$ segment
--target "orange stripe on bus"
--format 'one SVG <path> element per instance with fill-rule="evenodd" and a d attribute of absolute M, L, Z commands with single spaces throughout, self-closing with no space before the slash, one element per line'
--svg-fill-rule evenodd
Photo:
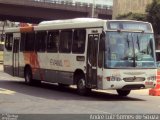
<path fill-rule="evenodd" d="M 20 32 L 33 32 L 34 31 L 34 27 L 32 26 L 28 26 L 30 27 L 22 27 L 20 28 Z"/>
<path fill-rule="evenodd" d="M 157 70 L 157 75 L 160 75 L 160 70 Z"/>
<path fill-rule="evenodd" d="M 23 55 L 24 53 L 24 58 L 25 64 L 27 64 L 31 65 L 32 70 L 33 74 L 37 72 L 38 70 L 40 77 L 41 78 L 39 79 L 44 80 L 44 76 L 45 78 L 43 71 L 41 69 L 40 64 L 38 60 L 38 56 L 37 53 L 33 52 L 24 52 Z M 37 69 L 34 69 L 35 68 Z"/>
<path fill-rule="evenodd" d="M 160 79 L 160 76 L 156 76 L 156 79 Z"/>

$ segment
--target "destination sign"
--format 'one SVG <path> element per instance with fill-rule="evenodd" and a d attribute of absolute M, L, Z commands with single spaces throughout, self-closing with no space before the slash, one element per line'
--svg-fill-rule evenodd
<path fill-rule="evenodd" d="M 137 31 L 135 30 L 140 31 L 138 30 L 142 31 L 147 32 L 152 32 L 152 29 L 149 23 L 140 22 L 128 21 L 110 21 L 108 24 L 108 29 L 111 30 L 133 30 Z"/>

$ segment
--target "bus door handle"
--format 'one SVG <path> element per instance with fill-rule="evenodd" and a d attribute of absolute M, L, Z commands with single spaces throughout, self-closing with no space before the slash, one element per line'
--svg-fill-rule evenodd
<path fill-rule="evenodd" d="M 91 68 L 95 70 L 96 69 L 98 69 L 96 67 L 91 65 L 90 61 L 88 59 L 88 63 Z"/>

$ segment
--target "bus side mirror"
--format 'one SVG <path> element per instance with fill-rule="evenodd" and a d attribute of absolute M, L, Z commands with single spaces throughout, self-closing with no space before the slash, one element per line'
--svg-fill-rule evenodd
<path fill-rule="evenodd" d="M 104 61 L 103 62 L 104 58 L 105 44 L 105 34 L 102 33 L 100 36 L 99 46 L 99 50 L 98 61 L 98 67 L 101 68 L 103 67 Z"/>
<path fill-rule="evenodd" d="M 103 52 L 105 49 L 105 34 L 103 32 L 100 36 L 100 48 Z"/>

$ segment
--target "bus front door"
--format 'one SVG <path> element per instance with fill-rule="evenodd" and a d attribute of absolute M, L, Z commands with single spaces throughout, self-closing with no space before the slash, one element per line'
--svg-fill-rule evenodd
<path fill-rule="evenodd" d="M 20 38 L 19 37 L 15 37 L 14 39 L 13 46 L 13 76 L 18 76 L 19 74 L 19 44 Z"/>
<path fill-rule="evenodd" d="M 99 35 L 97 34 L 89 34 L 88 37 L 88 48 L 87 52 L 88 50 L 87 55 L 87 78 L 86 82 L 88 87 L 92 88 L 96 88 L 97 86 L 97 59 L 98 43 Z"/>

